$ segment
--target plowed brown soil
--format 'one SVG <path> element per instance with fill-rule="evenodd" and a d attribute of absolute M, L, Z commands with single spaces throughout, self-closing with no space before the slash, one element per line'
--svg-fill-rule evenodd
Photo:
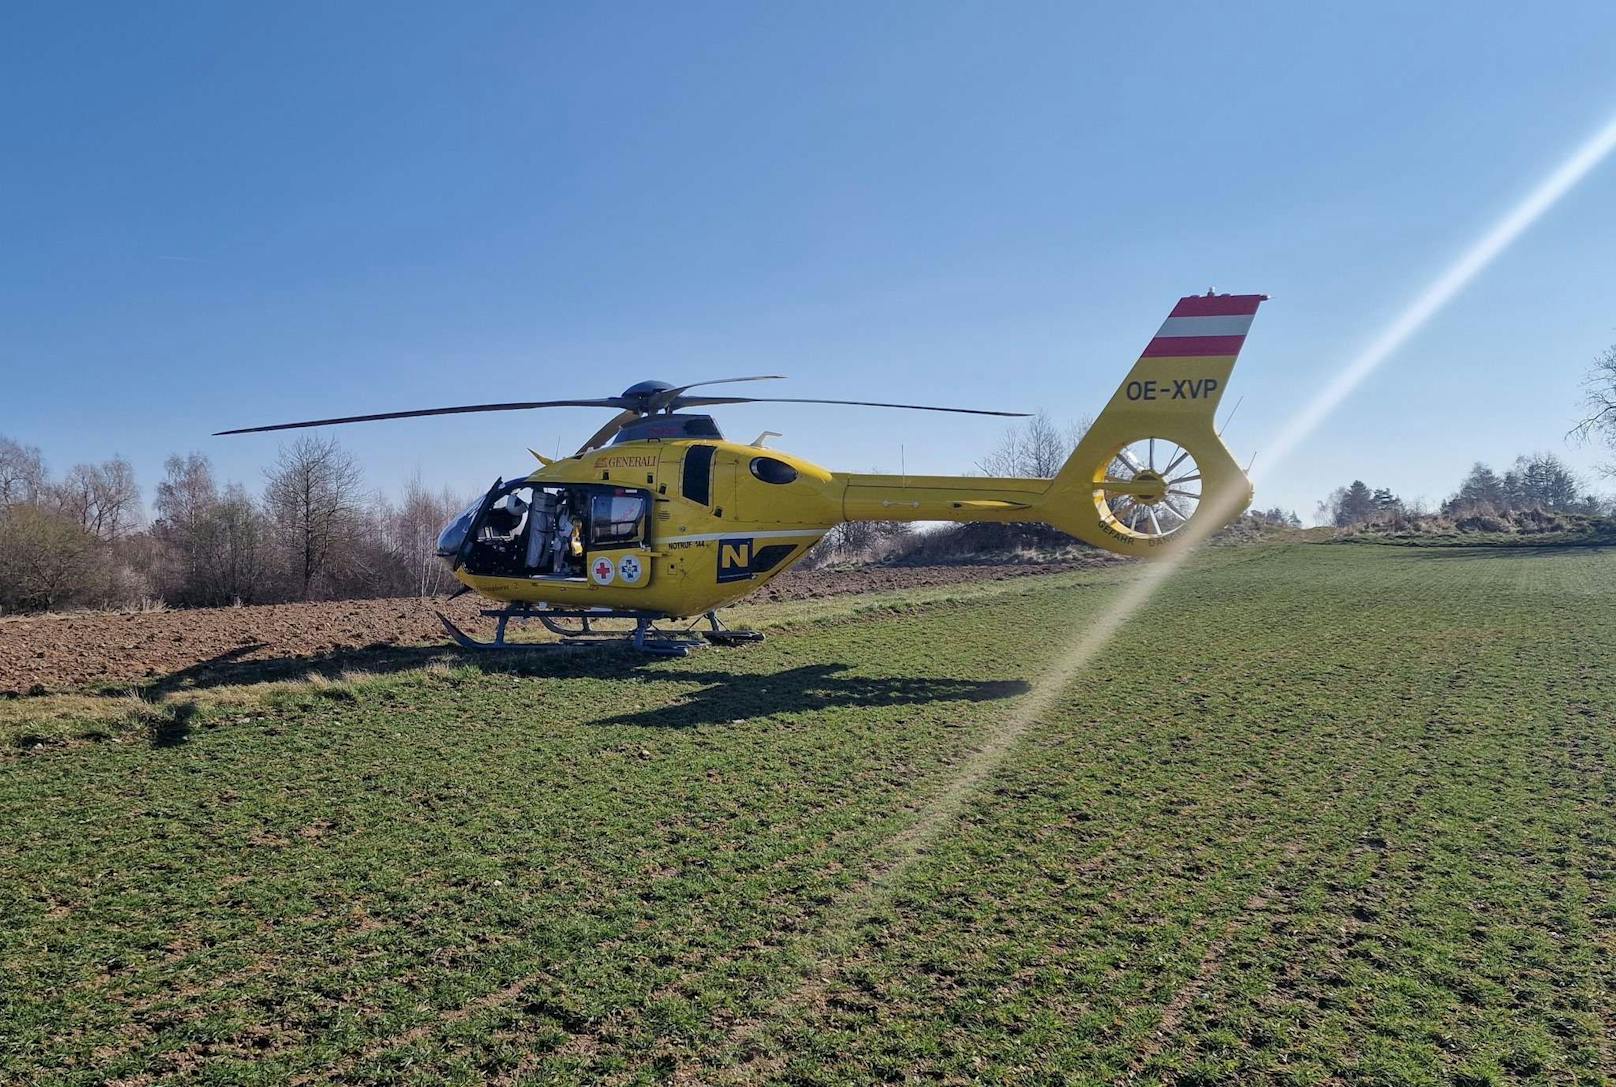
<path fill-rule="evenodd" d="M 477 613 L 484 602 L 470 593 L 454 600 L 397 598 L 135 613 L 90 613 L 13 618 L 0 621 L 0 695 L 14 695 L 119 685 L 182 686 L 192 682 L 229 682 L 232 676 L 259 679 L 295 675 L 312 664 L 332 667 L 364 665 L 363 657 L 405 647 L 442 646 L 448 643 L 438 613 L 473 631 L 489 626 Z M 748 598 L 750 602 L 788 601 L 1040 574 L 1080 568 L 1105 560 L 1096 559 L 1036 564 L 958 564 L 786 572 Z"/>

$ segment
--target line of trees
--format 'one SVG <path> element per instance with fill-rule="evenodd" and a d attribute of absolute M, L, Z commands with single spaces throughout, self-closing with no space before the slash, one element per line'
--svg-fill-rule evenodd
<path fill-rule="evenodd" d="M 1609 512 L 1609 502 L 1583 490 L 1577 476 L 1552 453 L 1518 457 L 1513 466 L 1501 475 L 1484 463 L 1476 462 L 1457 491 L 1443 503 L 1442 512 L 1450 516 L 1471 513 L 1501 513 L 1532 509 L 1598 515 Z"/>
<path fill-rule="evenodd" d="M 1315 514 L 1321 522 L 1341 527 L 1397 518 L 1412 512 L 1404 501 L 1388 488 L 1371 489 L 1361 480 L 1354 480 L 1350 485 L 1334 489 L 1319 505 Z"/>
<path fill-rule="evenodd" d="M 123 458 L 77 466 L 53 480 L 38 450 L 0 436 L 0 612 L 88 606 L 129 606 L 148 601 L 197 606 L 392 595 L 432 595 L 448 590 L 452 579 L 432 553 L 438 529 L 466 503 L 446 491 L 430 491 L 417 477 L 407 482 L 396 502 L 368 490 L 357 462 L 334 439 L 307 436 L 282 447 L 259 495 L 236 482 L 219 483 L 208 459 L 199 453 L 170 457 L 155 490 L 148 524 L 132 466 Z"/>
<path fill-rule="evenodd" d="M 1320 503 L 1316 514 L 1322 523 L 1343 527 L 1379 523 L 1394 523 L 1435 514 L 1451 519 L 1473 516 L 1493 516 L 1530 511 L 1616 517 L 1616 502 L 1585 491 L 1575 473 L 1558 457 L 1547 452 L 1520 456 L 1503 474 L 1477 461 L 1455 491 L 1435 509 L 1407 502 L 1385 487 L 1372 489 L 1360 479 L 1335 490 Z"/>
<path fill-rule="evenodd" d="M 76 466 L 53 480 L 38 450 L 0 436 L 0 613 L 76 606 L 124 606 L 150 600 L 194 606 L 386 595 L 434 595 L 452 587 L 448 573 L 432 554 L 436 532 L 464 503 L 448 492 L 433 492 L 413 478 L 395 503 L 368 490 L 356 461 L 333 439 L 308 436 L 282 447 L 257 496 L 235 481 L 220 485 L 207 458 L 197 453 L 169 458 L 155 491 L 152 521 L 145 523 L 141 492 L 130 464 L 121 458 Z M 1501 474 L 1479 461 L 1437 512 L 1405 501 L 1388 488 L 1372 488 L 1359 479 L 1332 492 L 1318 507 L 1319 520 L 1342 527 L 1377 522 L 1396 524 L 1435 513 L 1451 518 L 1543 511 L 1616 517 L 1616 502 L 1588 494 L 1559 457 L 1542 453 L 1519 458 Z M 1043 413 L 1009 429 L 976 467 L 986 476 L 1053 477 L 1088 427 L 1086 422 L 1062 428 Z M 816 562 L 878 558 L 915 548 L 913 525 L 894 522 L 838 526 L 815 553 Z M 1586 379 L 1586 415 L 1570 433 L 1616 446 L 1616 346 L 1599 357 Z M 1061 543 L 1065 538 L 1042 526 L 978 525 L 959 544 L 967 551 L 993 551 Z M 1295 526 L 1296 513 L 1276 508 L 1247 515 L 1255 521 Z"/>
<path fill-rule="evenodd" d="M 1302 528 L 1302 521 L 1294 510 L 1289 510 L 1276 506 L 1265 510 L 1251 510 L 1245 515 L 1248 519 L 1261 524 L 1274 525 L 1287 528 Z"/>

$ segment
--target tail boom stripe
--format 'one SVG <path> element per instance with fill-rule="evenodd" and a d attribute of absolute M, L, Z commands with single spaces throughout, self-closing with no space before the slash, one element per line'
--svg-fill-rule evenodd
<path fill-rule="evenodd" d="M 1183 357 L 1203 358 L 1208 357 L 1233 357 L 1239 353 L 1245 337 L 1241 335 L 1226 336 L 1159 336 L 1151 341 L 1142 354 L 1140 358 Z"/>
<path fill-rule="evenodd" d="M 1257 311 L 1259 304 L 1268 298 L 1263 295 L 1202 295 L 1182 297 L 1172 310 L 1170 317 L 1193 317 L 1254 315 Z"/>
<path fill-rule="evenodd" d="M 1230 336 L 1247 334 L 1254 320 L 1254 315 L 1230 315 L 1226 316 L 1169 317 L 1157 332 L 1156 337 L 1179 336 Z"/>
<path fill-rule="evenodd" d="M 1171 354 L 1166 355 L 1144 356 L 1138 361 L 1147 361 L 1155 366 L 1180 362 L 1204 367 L 1208 364 L 1227 363 L 1233 366 L 1237 357 L 1233 354 L 1195 356 Z"/>

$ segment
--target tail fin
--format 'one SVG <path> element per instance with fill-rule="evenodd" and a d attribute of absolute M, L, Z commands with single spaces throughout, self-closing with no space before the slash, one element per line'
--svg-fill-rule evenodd
<path fill-rule="evenodd" d="M 1145 555 L 1200 539 L 1238 517 L 1251 502 L 1251 485 L 1215 431 L 1214 416 L 1258 307 L 1266 295 L 1213 295 L 1182 297 L 1038 503 L 1040 519 L 1087 542 L 1122 554 Z"/>

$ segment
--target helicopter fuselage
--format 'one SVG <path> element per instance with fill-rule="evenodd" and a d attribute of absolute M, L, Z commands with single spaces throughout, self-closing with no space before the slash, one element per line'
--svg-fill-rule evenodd
<path fill-rule="evenodd" d="M 239 434 L 417 417 L 561 407 L 615 408 L 619 412 L 567 459 L 544 458 L 537 472 L 495 484 L 482 499 L 443 529 L 436 548 L 465 586 L 504 604 L 494 645 L 502 645 L 508 619 L 538 618 L 558 634 L 554 619 L 573 619 L 586 634 L 595 612 L 636 620 L 635 644 L 649 648 L 654 620 L 706 615 L 714 627 L 708 640 L 737 642 L 742 633 L 723 631 L 714 610 L 751 592 L 793 565 L 838 523 L 864 521 L 1041 522 L 1095 547 L 1132 557 L 1161 557 L 1193 546 L 1240 515 L 1252 499 L 1251 483 L 1223 443 L 1213 419 L 1263 296 L 1208 293 L 1181 298 L 1064 463 L 1051 478 L 951 477 L 836 473 L 773 448 L 725 441 L 710 416 L 680 412 L 682 408 L 757 402 L 841 405 L 999 416 L 1016 413 L 892 402 L 714 395 L 692 389 L 775 379 L 775 374 L 691 383 L 639 382 L 615 397 L 477 404 L 329 418 L 221 431 Z M 474 643 L 445 620 L 458 641 Z"/>
<path fill-rule="evenodd" d="M 1059 471 L 1050 479 L 836 473 L 782 451 L 725 441 L 707 416 L 629 412 L 606 428 L 618 441 L 559 460 L 540 457 L 542 468 L 514 483 L 497 483 L 481 504 L 446 530 L 439 548 L 464 584 L 495 601 L 567 609 L 601 608 L 670 617 L 700 616 L 740 598 L 798 562 L 827 531 L 845 521 L 1042 522 L 1095 547 L 1133 557 L 1159 557 L 1191 545 L 1240 515 L 1252 499 L 1251 483 L 1222 442 L 1212 420 L 1261 295 L 1183 297 Z"/>
<path fill-rule="evenodd" d="M 1051 480 L 839 474 L 782 451 L 720 440 L 648 440 L 626 442 L 547 463 L 519 481 L 497 483 L 480 505 L 484 520 L 505 494 L 517 494 L 523 525 L 509 517 L 510 537 L 492 537 L 503 546 L 488 548 L 489 531 L 475 514 L 466 527 L 473 545 L 462 552 L 455 574 L 462 583 L 489 599 L 567 609 L 612 608 L 679 617 L 700 615 L 733 602 L 794 565 L 837 523 L 861 520 L 1025 521 L 1025 512 L 1050 486 Z M 533 533 L 551 533 L 550 545 L 535 544 Z"/>

